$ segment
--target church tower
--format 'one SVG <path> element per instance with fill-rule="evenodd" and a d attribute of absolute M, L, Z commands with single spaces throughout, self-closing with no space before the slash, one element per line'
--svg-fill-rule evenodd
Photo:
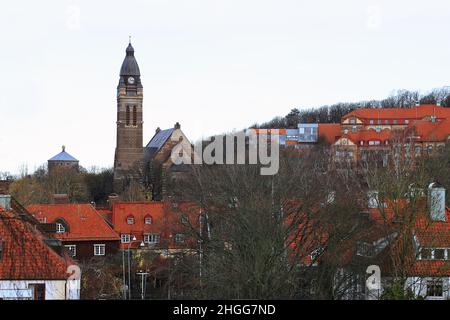
<path fill-rule="evenodd" d="M 139 67 L 134 55 L 134 49 L 130 42 L 126 50 L 126 55 L 121 67 L 119 83 L 117 89 L 117 135 L 114 164 L 114 187 L 116 192 L 120 192 L 124 184 L 127 179 L 139 178 L 137 171 L 142 164 L 143 158 L 143 87 L 141 83 Z"/>

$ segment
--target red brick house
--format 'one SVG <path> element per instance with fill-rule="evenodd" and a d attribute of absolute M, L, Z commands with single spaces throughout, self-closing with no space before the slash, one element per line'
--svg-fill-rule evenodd
<path fill-rule="evenodd" d="M 112 227 L 91 204 L 46 204 L 42 205 L 31 205 L 26 208 L 42 223 L 50 223 L 55 224 L 56 229 L 54 234 L 55 238 L 60 239 L 65 247 L 72 257 L 78 260 L 86 260 L 95 257 L 102 257 L 115 254 L 119 248 L 120 237 L 113 229 Z"/>
<path fill-rule="evenodd" d="M 196 240 L 191 237 L 192 232 L 197 232 L 200 227 L 199 219 L 201 211 L 198 207 L 188 202 L 184 202 L 173 204 L 166 202 L 148 202 L 126 203 L 117 202 L 113 204 L 112 213 L 112 222 L 114 229 L 121 237 L 121 248 L 125 249 L 142 247 L 158 250 L 165 250 L 169 253 L 174 252 L 195 249 L 197 245 Z"/>

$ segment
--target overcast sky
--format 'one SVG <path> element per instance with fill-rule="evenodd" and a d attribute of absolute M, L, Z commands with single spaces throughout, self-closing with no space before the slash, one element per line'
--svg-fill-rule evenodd
<path fill-rule="evenodd" d="M 318 106 L 338 102 L 385 98 L 394 90 L 405 88 L 425 91 L 450 84 L 450 1 L 422 0 L 373 1 L 357 0 L 137 0 L 117 1 L 57 0 L 23 1 L 2 1 L 0 12 L 1 47 L 0 60 L 0 170 L 16 173 L 22 165 L 27 165 L 30 172 L 60 151 L 62 145 L 86 167 L 107 167 L 113 164 L 116 133 L 116 89 L 128 39 L 131 34 L 144 85 L 144 143 L 149 141 L 157 127 L 168 128 L 178 121 L 186 135 L 192 140 L 213 134 L 244 128 L 254 123 L 267 121 L 278 115 L 285 115 L 292 107 Z"/>

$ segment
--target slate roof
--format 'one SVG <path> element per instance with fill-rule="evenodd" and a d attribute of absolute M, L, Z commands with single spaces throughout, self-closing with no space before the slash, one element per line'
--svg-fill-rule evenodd
<path fill-rule="evenodd" d="M 120 76 L 140 76 L 140 72 L 139 67 L 136 60 L 134 56 L 134 49 L 130 43 L 127 48 L 126 51 L 126 56 L 122 64 L 120 72 Z"/>
<path fill-rule="evenodd" d="M 175 129 L 173 128 L 169 128 L 171 129 L 162 130 L 155 134 L 145 148 L 146 150 L 146 156 L 150 158 L 154 158 L 152 157 L 163 147 L 166 142 L 170 137 Z"/>
<path fill-rule="evenodd" d="M 65 147 L 63 147 L 62 152 L 61 152 L 50 159 L 47 161 L 66 161 L 77 162 L 78 160 L 71 155 L 65 151 Z"/>

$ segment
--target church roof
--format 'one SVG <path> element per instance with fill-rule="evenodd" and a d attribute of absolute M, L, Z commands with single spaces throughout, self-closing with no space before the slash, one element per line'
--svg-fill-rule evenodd
<path fill-rule="evenodd" d="M 175 129 L 176 128 L 171 128 L 169 129 L 161 130 L 157 132 L 146 146 L 147 152 L 150 158 L 151 158 L 163 147 L 166 142 L 170 137 Z"/>
<path fill-rule="evenodd" d="M 50 159 L 47 161 L 78 161 L 78 160 L 69 154 L 65 151 L 65 146 L 62 147 L 62 152 L 61 152 Z"/>
<path fill-rule="evenodd" d="M 140 76 L 140 72 L 139 67 L 136 60 L 134 56 L 134 49 L 130 43 L 127 48 L 126 51 L 126 56 L 122 64 L 120 72 L 120 76 Z"/>

